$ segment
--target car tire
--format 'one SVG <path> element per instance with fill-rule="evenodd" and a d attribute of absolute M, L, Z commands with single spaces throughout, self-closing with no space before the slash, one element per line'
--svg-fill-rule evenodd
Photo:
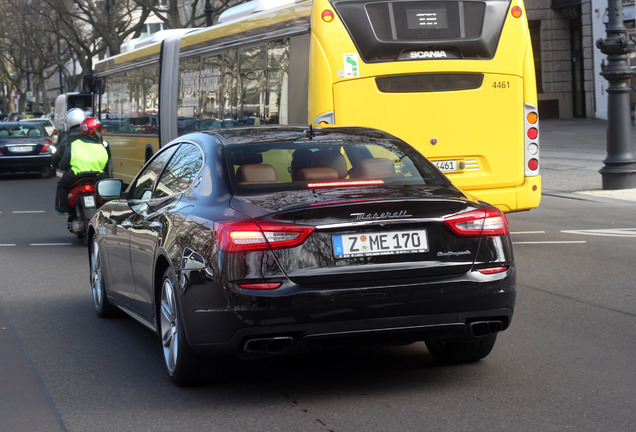
<path fill-rule="evenodd" d="M 492 350 L 495 344 L 497 338 L 497 334 L 492 334 L 488 336 L 470 341 L 438 340 L 426 341 L 426 345 L 430 353 L 437 360 L 446 363 L 455 364 L 476 362 L 486 357 Z"/>
<path fill-rule="evenodd" d="M 40 175 L 41 178 L 49 178 L 53 177 L 55 173 L 55 169 L 52 167 L 45 167 L 43 168 L 42 169 Z"/>
<path fill-rule="evenodd" d="M 96 313 L 99 317 L 104 318 L 114 316 L 116 312 L 116 308 L 110 304 L 107 297 L 103 275 L 102 260 L 102 255 L 97 240 L 93 238 L 90 249 L 89 264 L 90 262 L 90 281 L 93 300 L 93 306 Z"/>
<path fill-rule="evenodd" d="M 162 280 L 159 308 L 159 327 L 165 366 L 172 381 L 179 386 L 190 386 L 194 384 L 198 375 L 199 359 L 197 354 L 192 351 L 185 336 L 184 324 L 178 302 L 177 291 L 178 283 L 174 271 L 169 267 L 164 273 Z"/>

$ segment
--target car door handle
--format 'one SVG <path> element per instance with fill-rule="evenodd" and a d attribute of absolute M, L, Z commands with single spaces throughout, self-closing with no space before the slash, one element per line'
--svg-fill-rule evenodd
<path fill-rule="evenodd" d="M 162 226 L 162 223 L 158 221 L 154 221 L 150 223 L 149 226 L 150 229 L 156 231 L 160 230 Z"/>
<path fill-rule="evenodd" d="M 121 224 L 124 229 L 132 228 L 133 224 L 131 221 L 125 220 L 127 221 L 122 222 L 122 224 Z"/>

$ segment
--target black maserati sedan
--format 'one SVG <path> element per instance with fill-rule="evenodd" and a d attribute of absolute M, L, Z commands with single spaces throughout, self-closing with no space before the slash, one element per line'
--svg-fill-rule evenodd
<path fill-rule="evenodd" d="M 480 360 L 491 352 L 498 333 L 510 326 L 516 294 L 513 250 L 505 214 L 459 190 L 421 154 L 399 138 L 374 129 L 347 127 L 259 126 L 186 134 L 163 147 L 144 167 L 126 190 L 118 178 L 99 181 L 98 194 L 109 201 L 92 217 L 89 233 L 89 254 L 92 295 L 97 316 L 106 317 L 120 309 L 160 335 L 167 372 L 176 385 L 194 385 L 201 363 L 213 368 L 215 358 L 229 354 L 252 356 L 277 355 L 338 344 L 375 343 L 408 344 L 423 340 L 432 356 L 442 362 L 463 363 Z"/>

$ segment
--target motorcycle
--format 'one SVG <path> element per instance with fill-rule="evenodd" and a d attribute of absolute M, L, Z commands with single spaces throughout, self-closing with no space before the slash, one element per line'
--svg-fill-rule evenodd
<path fill-rule="evenodd" d="M 72 184 L 68 197 L 68 202 L 69 214 L 67 222 L 69 231 L 79 239 L 83 239 L 84 243 L 87 244 L 87 231 L 90 220 L 100 206 L 104 204 L 104 201 L 98 198 L 95 189 L 95 185 L 97 181 L 98 172 L 86 172 L 78 175 L 79 178 Z"/>

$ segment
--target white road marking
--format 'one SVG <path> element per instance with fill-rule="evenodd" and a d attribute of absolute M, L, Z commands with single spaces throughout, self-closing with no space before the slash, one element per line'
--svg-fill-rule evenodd
<path fill-rule="evenodd" d="M 632 237 L 636 238 L 636 228 L 618 228 L 614 229 L 604 229 L 582 230 L 561 230 L 562 233 L 570 234 L 587 235 L 597 236 L 620 237 Z"/>
<path fill-rule="evenodd" d="M 32 243 L 28 246 L 68 246 L 72 245 L 72 243 Z"/>
<path fill-rule="evenodd" d="M 560 232 L 564 234 L 595 236 L 616 237 L 636 238 L 636 228 L 614 228 L 610 229 L 599 229 L 577 230 L 561 230 Z M 586 243 L 586 241 L 513 241 L 513 244 L 581 244 Z M 546 231 L 528 231 L 524 232 L 511 232 L 511 235 L 530 234 L 546 234 Z"/>
<path fill-rule="evenodd" d="M 519 232 L 511 232 L 512 235 L 527 234 L 544 234 L 547 232 L 545 231 L 521 231 Z"/>
<path fill-rule="evenodd" d="M 0 247 L 9 247 L 16 246 L 16 244 L 0 244 Z"/>
<path fill-rule="evenodd" d="M 517 245 L 518 244 L 522 245 L 527 244 L 525 245 L 532 244 L 584 244 L 588 242 L 586 241 L 526 241 L 514 242 L 513 240 L 513 244 Z"/>
<path fill-rule="evenodd" d="M 46 211 L 44 210 L 34 210 L 32 211 L 12 211 L 13 214 L 33 214 L 46 213 Z"/>

